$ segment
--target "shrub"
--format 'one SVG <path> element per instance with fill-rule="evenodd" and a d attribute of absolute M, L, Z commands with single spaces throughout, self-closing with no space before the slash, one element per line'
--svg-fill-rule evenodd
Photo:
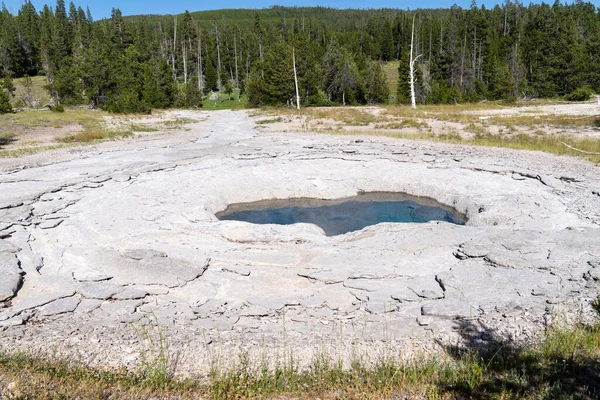
<path fill-rule="evenodd" d="M 9 113 L 13 111 L 11 106 L 9 97 L 8 96 L 4 91 L 5 90 L 0 89 L 0 114 Z"/>
<path fill-rule="evenodd" d="M 65 111 L 64 106 L 60 104 L 58 104 L 56 105 L 51 107 L 51 111 L 61 113 Z"/>
<path fill-rule="evenodd" d="M 590 99 L 593 94 L 593 93 L 592 89 L 586 86 L 584 86 L 575 90 L 569 94 L 565 96 L 565 100 L 570 101 L 585 101 Z"/>

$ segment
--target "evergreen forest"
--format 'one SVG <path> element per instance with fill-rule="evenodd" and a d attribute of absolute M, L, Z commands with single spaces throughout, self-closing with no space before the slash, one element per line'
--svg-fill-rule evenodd
<path fill-rule="evenodd" d="M 410 101 L 409 68 L 411 38 L 414 43 L 416 101 L 422 104 L 433 104 L 566 96 L 571 99 L 586 98 L 600 89 L 600 14 L 594 4 L 585 2 L 524 5 L 510 0 L 491 9 L 472 3 L 471 8 L 427 9 L 408 11 L 393 9 L 367 10 L 343 10 L 319 7 L 298 8 L 277 6 L 260 10 L 239 9 L 195 12 L 176 15 L 144 15 L 124 17 L 118 9 L 113 9 L 110 18 L 95 20 L 88 9 L 60 0 L 37 11 L 30 1 L 24 1 L 19 10 L 9 10 L 3 5 L 0 15 L 0 112 L 10 110 L 8 103 L 15 89 L 11 79 L 44 75 L 54 105 L 90 105 L 114 112 L 149 112 L 152 108 L 201 107 L 203 98 L 216 91 L 238 98 L 244 95 L 250 106 L 291 105 L 296 101 L 295 69 L 301 105 L 370 104 L 392 102 L 405 105 Z M 397 93 L 390 93 L 382 65 L 399 59 Z M 414 38 L 411 33 L 414 20 Z"/>

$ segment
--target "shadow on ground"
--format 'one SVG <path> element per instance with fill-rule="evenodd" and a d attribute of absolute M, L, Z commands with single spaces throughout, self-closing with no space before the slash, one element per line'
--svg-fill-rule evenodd
<path fill-rule="evenodd" d="M 494 331 L 471 321 L 456 321 L 462 340 L 460 345 L 444 346 L 448 354 L 464 369 L 462 379 L 448 380 L 442 384 L 442 390 L 453 394 L 458 398 L 537 398 L 560 399 L 600 399 L 600 323 L 594 326 L 580 325 L 573 328 L 550 328 L 541 343 L 535 346 L 520 346 L 509 340 L 503 339 Z"/>
<path fill-rule="evenodd" d="M 0 133 L 0 149 L 4 146 L 9 144 L 17 140 L 13 134 L 4 134 Z"/>

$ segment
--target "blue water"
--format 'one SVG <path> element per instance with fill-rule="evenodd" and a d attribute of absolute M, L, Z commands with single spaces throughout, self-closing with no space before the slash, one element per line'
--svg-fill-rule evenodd
<path fill-rule="evenodd" d="M 441 205 L 435 206 L 433 200 L 427 199 L 426 204 L 421 204 L 415 197 L 400 194 L 401 198 L 410 197 L 414 200 L 389 200 L 391 194 L 381 194 L 386 199 L 377 201 L 377 194 L 370 196 L 363 195 L 341 201 L 305 199 L 274 200 L 255 203 L 239 204 L 230 207 L 222 213 L 216 214 L 219 220 L 235 220 L 258 224 L 270 224 L 287 225 L 297 223 L 312 223 L 322 228 L 327 236 L 333 236 L 363 229 L 368 226 L 385 222 L 400 223 L 424 223 L 430 221 L 444 221 L 455 224 L 464 225 L 466 221 L 465 217 L 446 206 Z"/>

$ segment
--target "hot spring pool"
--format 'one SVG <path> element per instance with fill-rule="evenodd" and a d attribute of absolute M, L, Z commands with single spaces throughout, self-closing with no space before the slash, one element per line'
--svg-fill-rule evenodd
<path fill-rule="evenodd" d="M 286 225 L 298 223 L 309 223 L 314 224 L 322 228 L 327 236 L 333 236 L 363 229 L 368 226 L 385 222 L 398 223 L 423 223 L 431 221 L 443 221 L 464 226 L 467 217 L 450 207 L 439 203 L 433 199 L 417 197 L 401 193 L 372 192 L 348 198 L 332 200 L 301 198 L 282 200 L 265 200 L 257 202 L 232 204 L 225 210 L 215 215 L 220 220 L 235 220 L 258 224 L 273 224 Z"/>

